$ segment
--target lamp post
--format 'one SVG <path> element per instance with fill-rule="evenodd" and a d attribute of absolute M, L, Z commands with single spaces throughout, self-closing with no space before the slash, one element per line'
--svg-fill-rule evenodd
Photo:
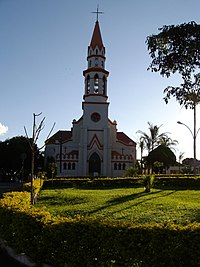
<path fill-rule="evenodd" d="M 60 148 L 59 147 L 60 153 L 60 176 L 62 173 L 62 132 L 60 132 L 59 142 Z"/>
<path fill-rule="evenodd" d="M 200 129 L 200 127 L 196 132 L 196 120 L 194 120 L 194 132 L 192 132 L 192 130 L 185 124 L 179 121 L 177 121 L 177 123 L 185 126 L 190 132 L 193 138 L 193 152 L 194 160 L 193 165 L 194 169 L 193 171 L 195 176 L 196 172 L 196 138 L 198 133 Z"/>

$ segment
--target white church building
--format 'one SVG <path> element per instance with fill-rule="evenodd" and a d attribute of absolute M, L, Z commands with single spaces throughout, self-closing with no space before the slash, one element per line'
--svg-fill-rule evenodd
<path fill-rule="evenodd" d="M 58 176 L 92 176 L 115 177 L 122 176 L 127 168 L 135 166 L 136 158 L 136 143 L 123 132 L 118 132 L 116 120 L 112 121 L 108 118 L 108 109 L 109 105 L 108 98 L 107 80 L 109 73 L 105 68 L 105 48 L 103 44 L 98 18 L 97 18 L 88 51 L 87 60 L 87 69 L 83 71 L 85 85 L 82 104 L 83 114 L 78 120 L 73 120 L 71 130 L 61 130 L 57 132 L 48 139 L 45 144 L 45 161 L 49 157 L 53 157 L 56 163 L 58 168 L 57 172 Z"/>

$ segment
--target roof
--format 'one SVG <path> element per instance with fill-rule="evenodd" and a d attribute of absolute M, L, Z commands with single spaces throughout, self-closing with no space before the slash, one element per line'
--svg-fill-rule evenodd
<path fill-rule="evenodd" d="M 54 144 L 59 142 L 60 143 L 62 142 L 63 143 L 71 139 L 72 135 L 72 132 L 71 131 L 67 131 L 61 130 L 59 131 L 52 136 L 46 141 L 46 145 L 50 144 Z"/>
<path fill-rule="evenodd" d="M 94 50 L 97 45 L 99 49 L 100 49 L 104 48 L 102 39 L 99 25 L 98 21 L 96 21 L 95 27 L 93 33 L 90 45 Z"/>
<path fill-rule="evenodd" d="M 117 137 L 118 141 L 119 141 L 127 145 L 132 145 L 136 146 L 136 143 L 123 132 L 117 132 Z"/>

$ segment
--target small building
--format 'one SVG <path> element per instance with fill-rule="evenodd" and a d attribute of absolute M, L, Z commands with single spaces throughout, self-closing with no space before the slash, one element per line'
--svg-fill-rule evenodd
<path fill-rule="evenodd" d="M 103 44 L 99 23 L 97 19 L 93 32 L 90 44 L 88 48 L 87 61 L 87 69 L 83 71 L 85 85 L 82 105 L 83 115 L 77 120 L 73 120 L 71 130 L 65 131 L 61 130 L 57 132 L 46 141 L 45 148 L 45 161 L 49 157 L 53 157 L 57 163 L 59 176 L 90 176 L 88 175 L 98 176 L 113 177 L 122 176 L 126 169 L 135 165 L 136 161 L 136 143 L 123 132 L 117 132 L 117 124 L 115 120 L 113 121 L 108 118 L 108 106 L 109 108 L 108 95 L 107 80 L 109 73 L 105 68 L 105 48 Z"/>

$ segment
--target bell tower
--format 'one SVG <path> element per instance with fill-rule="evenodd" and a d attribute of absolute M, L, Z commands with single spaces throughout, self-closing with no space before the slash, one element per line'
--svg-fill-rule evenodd
<path fill-rule="evenodd" d="M 102 175 L 106 175 L 108 172 L 108 165 L 105 163 L 110 160 L 110 131 L 108 113 L 109 102 L 107 102 L 108 97 L 107 92 L 107 79 L 109 72 L 105 68 L 105 63 L 106 59 L 105 54 L 105 48 L 103 44 L 99 23 L 98 18 L 99 13 L 97 8 L 97 18 L 92 35 L 91 41 L 87 51 L 87 69 L 83 71 L 84 81 L 84 92 L 82 106 L 83 112 L 82 131 L 81 135 L 82 137 L 80 153 L 81 163 L 82 169 L 85 175 L 88 172 L 96 172 Z"/>
<path fill-rule="evenodd" d="M 97 7 L 97 12 L 93 12 L 97 14 L 97 19 L 94 28 L 90 44 L 88 47 L 87 56 L 87 69 L 83 71 L 84 81 L 84 92 L 82 105 L 83 113 L 83 125 L 88 126 L 95 122 L 95 128 L 98 126 L 102 127 L 107 126 L 108 122 L 108 110 L 109 102 L 107 102 L 108 97 L 107 92 L 107 79 L 109 72 L 105 68 L 105 63 L 106 59 L 105 54 L 105 48 L 103 44 L 99 23 L 98 18 L 99 12 Z M 96 123 L 100 121 L 100 123 Z"/>
<path fill-rule="evenodd" d="M 103 44 L 100 30 L 99 23 L 100 22 L 96 21 L 91 41 L 90 45 L 88 48 L 88 57 L 87 55 L 88 68 L 82 72 L 85 78 L 85 92 L 84 97 L 83 97 L 85 101 L 95 101 L 106 102 L 107 100 L 107 78 L 109 74 L 109 72 L 105 70 L 105 63 L 106 59 L 105 54 L 105 48 Z"/>

